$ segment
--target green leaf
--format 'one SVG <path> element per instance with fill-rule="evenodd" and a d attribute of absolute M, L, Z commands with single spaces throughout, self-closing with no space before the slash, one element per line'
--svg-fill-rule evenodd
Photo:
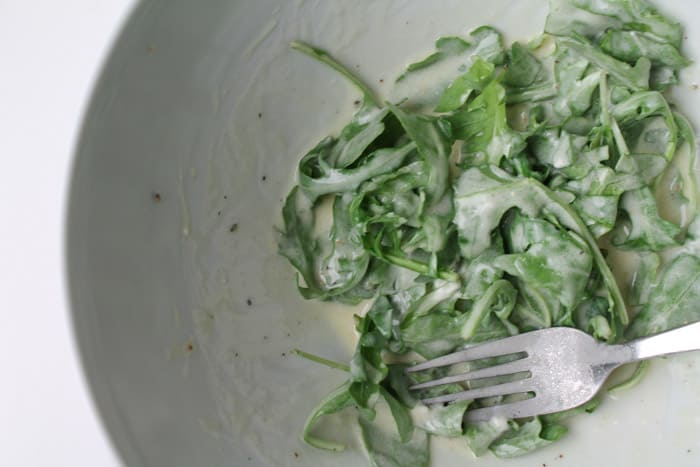
<path fill-rule="evenodd" d="M 568 310 L 574 309 L 580 302 L 583 297 L 593 265 L 592 255 L 586 244 L 572 233 L 558 228 L 545 220 L 529 218 L 523 215 L 515 214 L 510 217 L 503 228 L 508 254 L 495 259 L 494 264 L 512 276 L 520 279 L 520 286 L 538 290 L 540 294 L 546 296 L 549 302 L 558 302 Z"/>
<path fill-rule="evenodd" d="M 455 79 L 447 88 L 443 94 L 435 110 L 437 112 L 450 112 L 456 110 L 464 105 L 473 93 L 482 91 L 489 81 L 493 79 L 494 68 L 493 64 L 477 58 L 470 68 L 468 72 Z"/>
<path fill-rule="evenodd" d="M 618 392 L 624 391 L 633 387 L 637 385 L 640 381 L 646 374 L 651 360 L 645 360 L 640 362 L 636 363 L 636 366 L 631 376 L 625 380 L 607 389 L 608 394 L 614 394 Z"/>
<path fill-rule="evenodd" d="M 402 443 L 406 443 L 410 441 L 414 431 L 414 427 L 410 412 L 408 410 L 403 404 L 396 399 L 384 388 L 380 386 L 380 393 L 386 402 L 390 410 L 396 424 L 399 435 L 399 438 Z"/>
<path fill-rule="evenodd" d="M 553 441 L 542 435 L 552 437 L 551 428 L 545 430 L 539 418 L 535 418 L 512 429 L 500 438 L 490 445 L 489 449 L 498 457 L 503 458 L 511 458 L 520 456 L 550 444 Z M 560 438 L 565 432 L 558 428 L 554 439 Z"/>
<path fill-rule="evenodd" d="M 543 67 L 539 60 L 524 46 L 517 42 L 514 42 L 508 54 L 507 68 L 502 79 L 503 84 L 509 87 L 520 88 L 526 88 L 531 86 L 546 79 Z"/>
<path fill-rule="evenodd" d="M 319 197 L 326 194 L 352 192 L 363 182 L 373 177 L 393 171 L 400 167 L 404 160 L 417 146 L 412 143 L 406 143 L 403 147 L 379 149 L 365 158 L 362 164 L 354 168 L 342 169 L 334 169 L 321 163 L 317 166 L 312 160 L 316 159 L 316 154 L 311 153 L 303 158 L 299 166 L 299 185 L 307 196 L 314 201 Z M 316 171 L 320 175 L 315 175 Z"/>
<path fill-rule="evenodd" d="M 561 37 L 558 40 L 559 47 L 565 47 L 570 49 L 587 61 L 609 74 L 621 84 L 630 88 L 636 91 L 644 90 L 649 88 L 649 77 L 651 66 L 649 59 L 645 57 L 641 57 L 633 67 L 608 55 L 588 43 L 578 39 Z"/>
<path fill-rule="evenodd" d="M 428 117 L 410 114 L 389 103 L 390 110 L 397 118 L 417 148 L 423 160 L 424 168 L 427 178 L 423 187 L 426 197 L 425 211 L 421 219 L 424 224 L 424 232 L 426 236 L 426 250 L 432 252 L 438 251 L 443 248 L 447 240 L 446 232 L 452 217 L 452 195 L 449 182 L 449 159 L 451 151 L 451 142 L 439 126 L 439 121 Z"/>
<path fill-rule="evenodd" d="M 488 169 L 469 169 L 462 174 L 455 190 L 455 216 L 454 221 L 459 230 L 462 254 L 467 258 L 474 258 L 488 247 L 491 233 L 499 224 L 506 212 L 515 207 L 519 208 L 523 214 L 532 218 L 541 217 L 555 217 L 562 228 L 568 229 L 579 236 L 587 246 L 592 255 L 597 269 L 603 277 L 608 291 L 611 306 L 622 324 L 626 324 L 628 320 L 623 298 L 614 278 L 595 240 L 579 216 L 555 194 L 533 179 L 517 179 L 492 167 Z M 473 222 L 473 218 L 480 218 L 480 223 Z"/>
<path fill-rule="evenodd" d="M 516 303 L 517 293 L 516 289 L 507 280 L 496 280 L 489 288 L 485 290 L 484 294 L 476 300 L 468 313 L 468 319 L 462 324 L 461 335 L 465 341 L 471 340 L 480 330 L 489 314 L 495 315 L 506 328 L 510 330 L 508 319 Z M 498 332 L 502 329 L 499 327 Z"/>
<path fill-rule="evenodd" d="M 414 430 L 411 440 L 403 444 L 398 437 L 370 421 L 360 417 L 359 422 L 362 432 L 362 439 L 370 458 L 371 466 L 376 467 L 429 467 L 429 448 L 428 435 L 421 430 Z"/>
<path fill-rule="evenodd" d="M 361 234 L 351 221 L 349 207 L 352 197 L 348 194 L 336 197 L 333 205 L 333 223 L 330 234 L 330 240 L 331 252 L 323 259 L 320 269 L 320 279 L 325 289 L 331 291 L 335 295 L 340 295 L 355 287 L 364 277 L 368 267 L 370 256 L 364 248 Z"/>
<path fill-rule="evenodd" d="M 467 425 L 465 432 L 465 438 L 469 447 L 475 456 L 479 457 L 488 452 L 490 445 L 510 429 L 509 425 L 505 419 L 499 417 L 495 417 L 486 422 L 471 423 Z"/>
<path fill-rule="evenodd" d="M 630 285 L 629 301 L 632 306 L 636 306 L 643 305 L 647 303 L 652 286 L 656 281 L 661 261 L 660 255 L 654 252 L 642 251 L 637 251 L 638 259 L 637 269 Z"/>
<path fill-rule="evenodd" d="M 440 37 L 435 44 L 436 51 L 424 59 L 409 65 L 406 70 L 396 81 L 401 81 L 410 73 L 425 69 L 440 62 L 449 57 L 461 55 L 470 49 L 472 45 L 461 37 Z"/>
<path fill-rule="evenodd" d="M 675 238 L 680 232 L 680 227 L 660 217 L 655 199 L 649 187 L 641 189 L 627 192 L 622 197 L 620 203 L 620 209 L 626 212 L 630 223 L 629 228 L 617 230 L 613 237 L 613 244 L 619 248 L 658 251 L 678 244 Z"/>
<path fill-rule="evenodd" d="M 627 99 L 613 106 L 610 110 L 611 115 L 624 128 L 638 126 L 640 121 L 647 123 L 652 116 L 660 116 L 663 120 L 661 128 L 658 124 L 653 127 L 657 134 L 637 130 L 638 137 L 649 146 L 649 139 L 663 139 L 659 150 L 652 150 L 652 152 L 663 156 L 670 161 L 676 153 L 677 131 L 676 121 L 664 96 L 656 91 L 634 93 Z M 633 151 L 637 153 L 645 152 L 643 148 Z M 665 125 L 665 133 L 659 133 L 659 128 L 663 129 Z M 659 138 L 659 134 L 664 137 Z"/>
<path fill-rule="evenodd" d="M 279 253 L 286 257 L 304 279 L 306 286 L 298 285 L 301 294 L 306 298 L 325 296 L 325 292 L 319 282 L 317 275 L 317 263 L 319 251 L 318 243 L 312 234 L 315 220 L 310 201 L 300 194 L 298 187 L 294 187 L 287 197 L 282 211 L 284 224 L 284 229 L 279 244 Z"/>
<path fill-rule="evenodd" d="M 621 29 L 625 28 L 649 32 L 676 47 L 680 46 L 683 33 L 679 24 L 663 16 L 645 0 L 550 0 L 550 6 L 549 13 L 545 27 L 545 31 L 551 34 L 564 36 L 579 35 L 594 39 L 609 29 Z"/>
<path fill-rule="evenodd" d="M 339 443 L 314 436 L 312 432 L 321 417 L 339 412 L 344 409 L 353 405 L 353 401 L 349 393 L 349 382 L 342 385 L 327 396 L 312 412 L 305 424 L 303 431 L 303 438 L 306 443 L 317 448 L 334 451 L 342 451 L 345 447 Z"/>
<path fill-rule="evenodd" d="M 420 421 L 419 428 L 432 435 L 454 438 L 463 436 L 463 421 L 465 413 L 471 401 L 460 401 L 444 406 L 440 404 L 434 405 L 426 409 L 428 413 L 419 417 Z"/>
<path fill-rule="evenodd" d="M 603 51 L 616 58 L 630 63 L 634 63 L 642 57 L 648 58 L 656 66 L 667 66 L 676 69 L 683 68 L 691 63 L 681 55 L 677 48 L 668 42 L 655 36 L 651 33 L 636 31 L 631 31 L 609 30 L 605 35 L 601 43 L 601 47 Z"/>
<path fill-rule="evenodd" d="M 495 81 L 493 81 L 485 87 L 480 95 L 470 102 L 466 109 L 457 112 L 448 118 L 455 138 L 464 141 L 462 149 L 465 154 L 483 154 L 488 163 L 497 166 L 503 157 L 513 157 L 525 148 L 524 138 L 510 127 L 507 120 L 505 101 L 506 92 L 502 85 Z"/>
<path fill-rule="evenodd" d="M 674 260 L 662 270 L 658 282 L 652 289 L 647 303 L 634 320 L 626 333 L 626 337 L 631 339 L 658 333 L 700 320 L 700 309 L 697 305 L 700 301 L 700 258 L 683 254 Z"/>
<path fill-rule="evenodd" d="M 293 349 L 292 353 L 308 360 L 328 367 L 346 372 L 350 372 L 350 368 L 346 365 L 336 362 L 327 359 L 298 349 Z"/>
<path fill-rule="evenodd" d="M 404 80 L 410 74 L 428 68 L 454 57 L 462 57 L 461 65 L 467 67 L 478 57 L 495 65 L 501 65 L 504 59 L 504 52 L 501 35 L 493 28 L 485 26 L 476 29 L 470 33 L 471 42 L 459 37 L 450 36 L 438 38 L 435 45 L 436 51 L 424 59 L 409 65 L 404 73 L 397 78 L 397 82 Z"/>
<path fill-rule="evenodd" d="M 578 305 L 574 314 L 574 320 L 576 327 L 583 330 L 598 339 L 612 342 L 617 337 L 614 329 L 611 325 L 608 310 L 608 304 L 606 299 L 601 297 L 592 297 L 585 300 Z"/>
<path fill-rule="evenodd" d="M 600 395 L 594 398 L 582 405 L 569 410 L 543 415 L 539 417 L 542 423 L 546 426 L 550 426 L 555 425 L 562 421 L 581 414 L 586 413 L 590 414 L 594 412 L 601 403 Z"/>
<path fill-rule="evenodd" d="M 292 49 L 296 50 L 328 66 L 350 81 L 354 85 L 362 92 L 366 103 L 371 104 L 377 107 L 381 106 L 380 102 L 374 95 L 372 90 L 344 66 L 324 50 L 312 46 L 300 41 L 293 41 L 290 45 Z"/>

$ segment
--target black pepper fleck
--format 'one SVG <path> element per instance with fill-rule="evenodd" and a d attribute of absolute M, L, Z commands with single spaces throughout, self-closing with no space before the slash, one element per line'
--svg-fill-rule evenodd
<path fill-rule="evenodd" d="M 264 174 L 262 177 L 262 181 L 266 181 L 267 178 Z"/>
<path fill-rule="evenodd" d="M 237 357 L 239 356 L 239 353 L 237 352 L 235 352 L 234 356 Z"/>
<path fill-rule="evenodd" d="M 355 100 L 354 103 L 354 105 L 359 106 L 361 103 L 361 101 L 359 100 Z"/>
<path fill-rule="evenodd" d="M 232 234 L 234 232 L 238 229 L 238 225 L 237 223 L 233 223 L 235 224 L 232 224 L 229 230 Z"/>
<path fill-rule="evenodd" d="M 217 213 L 217 216 L 221 216 L 222 212 L 220 209 Z"/>
<path fill-rule="evenodd" d="M 263 336 L 263 339 L 266 340 L 268 339 L 268 336 Z"/>
<path fill-rule="evenodd" d="M 252 301 L 249 297 L 246 301 L 246 302 L 248 306 L 252 306 Z"/>
<path fill-rule="evenodd" d="M 157 192 L 156 192 L 152 194 L 152 198 L 155 203 L 160 202 L 162 199 L 161 194 Z"/>
<path fill-rule="evenodd" d="M 294 456 L 295 458 L 299 458 L 299 454 L 298 452 L 294 452 Z"/>
<path fill-rule="evenodd" d="M 258 118 L 261 119 L 262 117 L 262 113 L 258 113 Z"/>
<path fill-rule="evenodd" d="M 229 196 L 225 195 L 223 196 L 224 200 L 227 200 L 229 198 L 227 197 Z"/>

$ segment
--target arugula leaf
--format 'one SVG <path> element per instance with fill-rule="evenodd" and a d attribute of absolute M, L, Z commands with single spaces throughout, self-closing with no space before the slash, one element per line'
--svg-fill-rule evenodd
<path fill-rule="evenodd" d="M 396 423 L 400 441 L 403 443 L 410 441 L 414 431 L 413 421 L 412 420 L 411 415 L 406 406 L 405 406 L 391 395 L 385 388 L 380 387 L 380 393 L 386 402 Z"/>
<path fill-rule="evenodd" d="M 647 2 L 643 0 L 550 0 L 549 14 L 545 27 L 546 32 L 556 35 L 581 35 L 594 39 L 605 31 L 612 29 L 634 28 L 639 31 L 650 32 L 678 48 L 682 38 L 682 30 L 679 24 L 663 16 Z"/>
<path fill-rule="evenodd" d="M 563 310 L 559 310 L 559 304 L 567 310 L 572 310 L 582 301 L 593 264 L 592 255 L 584 242 L 572 233 L 560 230 L 546 221 L 515 214 L 508 219 L 503 229 L 509 254 L 496 258 L 494 264 L 512 276 L 519 278 L 518 285 L 537 292 L 550 304 L 555 323 L 559 323 Z"/>
<path fill-rule="evenodd" d="M 661 271 L 658 283 L 651 289 L 648 301 L 631 324 L 625 336 L 630 339 L 658 333 L 700 320 L 700 309 L 697 305 L 700 301 L 700 258 L 683 254 L 675 259 Z"/>
<path fill-rule="evenodd" d="M 426 202 L 425 211 L 422 217 L 426 239 L 426 250 L 432 252 L 441 250 L 447 241 L 446 230 L 452 217 L 451 191 L 449 187 L 449 159 L 451 147 L 450 142 L 436 120 L 431 118 L 409 114 L 395 106 L 389 104 L 389 109 L 396 116 L 408 135 L 414 142 L 423 160 L 427 177 L 423 190 L 426 196 Z"/>
<path fill-rule="evenodd" d="M 456 110 L 463 106 L 467 101 L 471 94 L 476 91 L 482 91 L 489 81 L 493 80 L 494 68 L 492 63 L 487 62 L 480 58 L 477 58 L 467 73 L 455 79 L 447 88 L 443 94 L 435 110 L 437 112 L 448 112 Z"/>
<path fill-rule="evenodd" d="M 543 425 L 538 417 L 519 425 L 514 423 L 510 430 L 490 445 L 489 449 L 498 457 L 503 458 L 510 458 L 517 457 L 550 444 L 557 439 L 558 439 L 566 433 L 566 429 L 559 425 Z"/>
<path fill-rule="evenodd" d="M 666 160 L 672 159 L 676 152 L 677 130 L 676 122 L 668 104 L 663 95 L 655 91 L 635 93 L 627 99 L 617 104 L 610 109 L 611 116 L 617 120 L 623 127 L 638 124 L 639 121 L 646 121 L 651 117 L 658 115 L 662 117 L 665 127 L 665 133 L 662 133 L 666 140 L 662 143 L 663 151 L 654 151 L 664 156 Z M 646 133 L 641 135 L 647 144 L 651 138 L 658 139 L 658 125 L 654 129 L 657 134 L 653 134 Z"/>
<path fill-rule="evenodd" d="M 355 190 L 359 184 L 371 178 L 397 169 L 403 161 L 417 147 L 412 143 L 408 143 L 398 148 L 379 149 L 365 158 L 364 163 L 356 168 L 340 169 L 332 168 L 317 159 L 315 154 L 302 159 L 299 168 L 299 185 L 310 199 L 314 201 L 319 197 L 326 194 L 350 192 Z M 312 160 L 320 162 L 317 166 L 311 167 Z M 320 174 L 315 177 L 314 172 L 318 172 Z"/>
<path fill-rule="evenodd" d="M 600 84 L 602 72 L 598 70 L 589 72 L 589 61 L 565 47 L 559 47 L 554 66 L 556 82 L 558 90 L 553 106 L 556 113 L 563 118 L 574 116 L 582 116 L 592 105 L 593 94 Z"/>
<path fill-rule="evenodd" d="M 362 432 L 363 441 L 373 467 L 429 467 L 429 450 L 428 435 L 421 430 L 415 430 L 410 441 L 406 443 L 401 442 L 397 437 L 361 416 L 359 422 Z"/>
<path fill-rule="evenodd" d="M 491 232 L 496 228 L 507 211 L 516 207 L 529 217 L 555 217 L 561 226 L 577 234 L 587 246 L 599 271 L 604 278 L 609 295 L 611 305 L 623 325 L 627 325 L 628 317 L 621 293 L 609 268 L 595 240 L 579 217 L 570 206 L 562 202 L 556 195 L 533 179 L 516 179 L 492 167 L 488 169 L 470 169 L 464 172 L 458 182 L 455 192 L 455 204 L 456 212 L 454 220 L 460 234 L 460 244 L 463 256 L 472 258 L 486 249 Z M 480 223 L 471 222 L 475 218 L 480 218 Z"/>
<path fill-rule="evenodd" d="M 365 104 L 370 104 L 380 108 L 380 102 L 375 96 L 372 90 L 364 83 L 323 49 L 317 48 L 301 41 L 293 41 L 290 45 L 291 48 L 300 52 L 328 66 L 350 81 L 354 85 L 363 93 Z"/>
<path fill-rule="evenodd" d="M 638 263 L 637 270 L 630 285 L 629 303 L 633 306 L 638 306 L 646 304 L 652 287 L 656 280 L 661 261 L 659 254 L 652 252 L 642 251 L 638 253 Z"/>
<path fill-rule="evenodd" d="M 484 291 L 483 295 L 476 300 L 470 310 L 468 318 L 463 324 L 461 330 L 461 336 L 465 341 L 469 341 L 479 335 L 479 331 L 485 321 L 491 314 L 497 317 L 501 322 L 506 330 L 511 334 L 515 334 L 516 331 L 508 319 L 516 304 L 517 292 L 515 288 L 506 280 L 496 280 L 489 288 Z M 493 325 L 487 327 L 492 329 Z"/>
<path fill-rule="evenodd" d="M 459 401 L 445 406 L 441 405 L 436 405 L 427 409 L 428 415 L 421 418 L 419 427 L 431 435 L 455 438 L 463 436 L 463 427 L 462 429 L 464 415 L 471 401 Z"/>
<path fill-rule="evenodd" d="M 353 405 L 352 399 L 348 391 L 349 383 L 345 383 L 328 395 L 314 410 L 305 423 L 303 430 L 303 438 L 306 443 L 320 449 L 335 451 L 340 451 L 344 450 L 344 446 L 336 442 L 319 438 L 313 435 L 312 432 L 318 421 L 322 416 L 333 414 L 338 412 Z"/>
<path fill-rule="evenodd" d="M 493 81 L 483 89 L 482 93 L 467 105 L 466 109 L 456 112 L 449 119 L 454 138 L 464 141 L 462 151 L 468 154 L 483 154 L 487 163 L 498 166 L 502 157 L 513 157 L 525 148 L 524 138 L 509 127 L 507 119 L 505 101 L 506 92 L 504 87 L 496 81 Z"/>
<path fill-rule="evenodd" d="M 325 298 L 325 292 L 317 277 L 317 257 L 320 250 L 318 243 L 313 235 L 314 217 L 310 202 L 304 197 L 300 195 L 298 187 L 294 187 L 287 197 L 282 211 L 285 228 L 279 243 L 279 253 L 286 257 L 304 279 L 306 286 L 301 286 L 297 277 L 297 283 L 300 293 L 306 298 Z"/>
<path fill-rule="evenodd" d="M 440 37 L 435 44 L 436 51 L 424 59 L 409 65 L 404 73 L 397 78 L 397 81 L 401 81 L 410 73 L 427 68 L 449 57 L 463 54 L 473 46 L 461 37 Z"/>
<path fill-rule="evenodd" d="M 333 291 L 334 295 L 341 295 L 358 285 L 363 278 L 369 265 L 370 256 L 364 248 L 360 232 L 351 222 L 348 208 L 352 198 L 349 194 L 343 196 L 337 196 L 333 204 L 333 223 L 330 234 L 330 241 L 331 251 L 321 264 L 320 280 L 326 290 Z"/>
<path fill-rule="evenodd" d="M 508 67 L 505 72 L 502 81 L 504 85 L 516 88 L 526 88 L 545 80 L 545 76 L 543 67 L 539 60 L 524 46 L 517 42 L 514 42 L 508 54 Z"/>
<path fill-rule="evenodd" d="M 627 192 L 621 197 L 620 208 L 627 213 L 630 225 L 627 229 L 620 228 L 613 237 L 613 242 L 618 248 L 637 249 L 659 251 L 667 247 L 677 245 L 675 238 L 680 232 L 680 227 L 660 217 L 654 197 L 649 188 L 641 189 Z"/>
<path fill-rule="evenodd" d="M 649 88 L 649 78 L 651 67 L 651 63 L 648 58 L 644 57 L 639 58 L 633 67 L 606 54 L 590 44 L 580 39 L 566 37 L 558 38 L 558 43 L 559 47 L 566 47 L 588 61 L 592 64 L 608 73 L 624 86 L 636 91 L 644 90 Z"/>
<path fill-rule="evenodd" d="M 601 396 L 597 396 L 586 403 L 578 407 L 564 411 L 543 415 L 539 417 L 542 423 L 546 426 L 550 426 L 555 425 L 562 421 L 583 413 L 593 413 L 601 403 Z"/>
<path fill-rule="evenodd" d="M 465 438 L 468 445 L 475 456 L 479 457 L 488 452 L 490 446 L 499 438 L 511 428 L 505 418 L 495 417 L 486 422 L 471 423 L 467 425 L 465 432 Z"/>
<path fill-rule="evenodd" d="M 459 37 L 452 36 L 442 37 L 437 40 L 435 44 L 436 51 L 421 61 L 410 64 L 404 73 L 397 78 L 397 82 L 403 80 L 410 74 L 431 67 L 452 57 L 464 57 L 461 66 L 469 67 L 474 59 L 480 58 L 495 65 L 502 64 L 505 54 L 500 33 L 491 27 L 484 26 L 473 30 L 470 34 L 471 42 Z"/>
<path fill-rule="evenodd" d="M 655 66 L 667 66 L 676 69 L 683 68 L 691 63 L 682 56 L 676 47 L 667 41 L 656 37 L 653 33 L 635 31 L 609 30 L 602 39 L 601 44 L 601 50 L 616 58 L 630 63 L 634 63 L 642 57 L 647 57 Z"/>

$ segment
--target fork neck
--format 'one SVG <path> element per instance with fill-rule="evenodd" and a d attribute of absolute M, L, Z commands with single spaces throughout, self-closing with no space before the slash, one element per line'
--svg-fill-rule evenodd
<path fill-rule="evenodd" d="M 691 324 L 653 336 L 638 339 L 627 344 L 633 351 L 633 361 L 641 360 L 654 357 L 673 354 L 687 351 L 700 350 L 700 322 Z"/>

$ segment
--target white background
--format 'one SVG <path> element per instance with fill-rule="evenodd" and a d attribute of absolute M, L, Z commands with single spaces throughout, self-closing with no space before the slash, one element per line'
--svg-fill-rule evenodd
<path fill-rule="evenodd" d="M 0 266 L 0 465 L 11 467 L 70 466 L 112 467 L 120 465 L 95 414 L 77 358 L 66 302 L 63 251 L 63 223 L 71 157 L 82 115 L 101 65 L 134 0 L 0 0 Z"/>

